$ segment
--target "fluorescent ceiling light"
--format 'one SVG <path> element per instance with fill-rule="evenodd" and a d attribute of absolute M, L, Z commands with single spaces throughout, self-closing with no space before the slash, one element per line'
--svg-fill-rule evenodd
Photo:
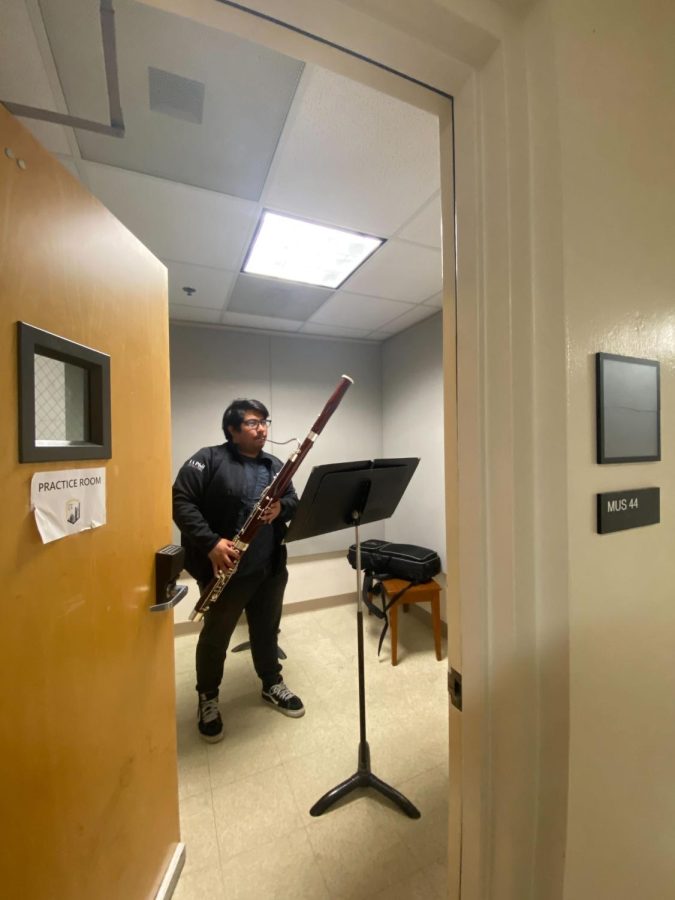
<path fill-rule="evenodd" d="M 264 211 L 257 233 L 243 268 L 244 272 L 332 288 L 337 288 L 368 257 L 383 243 L 381 239 Z"/>

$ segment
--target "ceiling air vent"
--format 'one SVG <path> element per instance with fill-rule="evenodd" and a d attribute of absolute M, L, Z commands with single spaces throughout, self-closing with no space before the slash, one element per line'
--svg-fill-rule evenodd
<path fill-rule="evenodd" d="M 158 69 L 149 66 L 148 70 L 149 80 L 149 97 L 150 109 L 191 123 L 202 124 L 205 85 L 201 82 Z"/>

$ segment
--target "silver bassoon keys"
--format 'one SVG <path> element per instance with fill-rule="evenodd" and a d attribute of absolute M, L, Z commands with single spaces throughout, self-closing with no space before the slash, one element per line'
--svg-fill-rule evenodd
<path fill-rule="evenodd" d="M 243 526 L 233 539 L 234 546 L 239 552 L 238 562 L 264 523 L 263 515 L 270 506 L 282 498 L 291 481 L 293 476 L 330 418 L 336 410 L 348 388 L 353 384 L 353 379 L 347 375 L 343 375 L 303 442 L 291 455 L 262 494 Z M 210 582 L 201 595 L 189 617 L 190 621 L 200 621 L 212 604 L 217 601 L 229 581 L 237 571 L 238 561 L 234 567 L 221 573 Z"/>

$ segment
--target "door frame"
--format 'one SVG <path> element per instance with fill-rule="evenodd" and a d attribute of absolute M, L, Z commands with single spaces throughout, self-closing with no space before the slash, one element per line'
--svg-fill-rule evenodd
<path fill-rule="evenodd" d="M 438 116 L 441 177 L 441 199 L 443 235 L 442 250 L 443 273 L 451 273 L 443 278 L 443 374 L 444 396 L 444 455 L 446 498 L 446 552 L 447 556 L 446 609 L 448 628 L 448 667 L 461 672 L 461 628 L 458 558 L 459 516 L 458 512 L 457 371 L 457 272 L 455 222 L 454 101 L 445 84 L 439 85 L 423 81 L 418 75 L 368 55 L 330 30 L 322 36 L 274 18 L 271 14 L 224 0 L 218 3 L 180 2 L 173 0 L 144 0 L 148 5 L 184 16 L 266 46 L 273 50 L 324 67 Z M 448 863 L 450 900 L 459 900 L 461 879 L 462 778 L 453 778 L 450 785 L 448 803 L 449 824 Z M 451 772 L 461 772 L 462 748 L 461 715 L 449 705 L 450 714 L 448 739 Z"/>
<path fill-rule="evenodd" d="M 461 0 L 440 0 L 434 3 L 461 25 L 449 51 L 443 53 L 433 41 L 407 34 L 375 11 L 367 13 L 335 0 L 247 0 L 246 6 L 225 0 L 140 0 L 147 5 L 200 22 L 333 71 L 438 115 L 440 127 L 442 221 L 444 233 L 453 237 L 443 241 L 443 358 L 447 568 L 448 666 L 463 674 L 463 712 L 449 706 L 449 747 L 452 771 L 461 773 L 451 784 L 449 800 L 449 899 L 472 900 L 492 896 L 524 899 L 523 885 L 532 879 L 541 831 L 561 829 L 560 819 L 542 824 L 538 819 L 536 790 L 540 756 L 537 734 L 540 709 L 537 654 L 528 658 L 509 686 L 529 714 L 511 721 L 508 715 L 510 695 L 495 696 L 499 665 L 514 651 L 524 628 L 531 630 L 536 620 L 534 592 L 536 499 L 531 471 L 535 443 L 520 457 L 516 429 L 536 431 L 533 375 L 528 369 L 535 351 L 533 330 L 526 328 L 514 338 L 514 290 L 523 298 L 517 315 L 533 314 L 531 169 L 527 71 L 522 40 L 525 26 L 496 4 L 478 4 L 469 13 Z M 520 474 L 526 498 L 516 511 L 515 485 Z M 518 601 L 524 585 L 515 583 L 521 571 L 526 574 L 525 603 Z M 519 269 L 514 254 L 523 254 L 526 264 Z M 561 872 L 550 873 L 549 884 L 558 883 Z M 526 526 L 524 539 L 519 536 L 523 518 Z M 506 586 L 496 583 L 504 571 Z M 417 18 L 424 18 L 423 0 Z"/>

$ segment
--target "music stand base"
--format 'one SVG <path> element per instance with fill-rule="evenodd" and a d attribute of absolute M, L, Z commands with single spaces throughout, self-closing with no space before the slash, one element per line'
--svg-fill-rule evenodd
<path fill-rule="evenodd" d="M 322 814 L 333 804 L 357 788 L 373 788 L 393 802 L 409 817 L 415 819 L 420 818 L 421 813 L 405 796 L 373 774 L 370 767 L 370 753 L 367 741 L 362 741 L 359 745 L 359 753 L 358 768 L 356 773 L 323 795 L 310 809 L 310 815 L 316 817 Z"/>

